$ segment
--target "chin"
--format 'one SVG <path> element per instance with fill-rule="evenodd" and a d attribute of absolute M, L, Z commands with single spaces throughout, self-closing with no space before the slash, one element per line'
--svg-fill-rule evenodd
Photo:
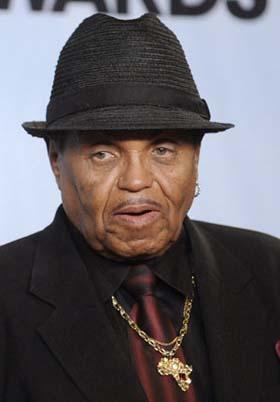
<path fill-rule="evenodd" d="M 147 259 L 162 255 L 169 247 L 172 243 L 165 240 L 165 241 L 154 241 L 142 239 L 140 240 L 132 240 L 128 242 L 113 242 L 107 245 L 106 250 L 108 255 L 110 254 L 115 256 L 115 258 L 132 260 Z"/>

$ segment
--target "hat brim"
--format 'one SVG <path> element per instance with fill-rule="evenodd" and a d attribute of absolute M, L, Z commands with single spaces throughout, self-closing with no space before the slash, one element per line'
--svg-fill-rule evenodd
<path fill-rule="evenodd" d="M 166 108 L 155 106 L 115 106 L 113 107 L 106 107 L 73 114 L 64 117 L 48 125 L 47 122 L 35 121 L 23 123 L 23 127 L 30 135 L 38 137 L 47 137 L 51 135 L 66 133 L 70 131 L 98 131 L 111 130 L 109 131 L 130 130 L 187 130 L 202 131 L 206 133 L 214 133 L 224 131 L 233 127 L 233 124 L 227 123 L 212 122 L 202 117 L 196 113 L 177 108 Z"/>

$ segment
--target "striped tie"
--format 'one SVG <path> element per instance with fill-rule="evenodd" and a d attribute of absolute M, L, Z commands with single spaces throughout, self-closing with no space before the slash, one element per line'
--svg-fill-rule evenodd
<path fill-rule="evenodd" d="M 168 342 L 176 336 L 176 331 L 170 319 L 164 312 L 160 306 L 159 301 L 154 292 L 158 280 L 146 265 L 138 265 L 132 267 L 128 276 L 123 285 L 135 300 L 130 313 L 131 318 L 151 337 L 161 342 Z M 131 347 L 136 369 L 138 376 L 149 402 L 196 402 L 196 400 L 193 386 L 191 385 L 188 391 L 184 392 L 181 390 L 175 380 L 170 376 L 161 376 L 157 370 L 157 365 L 161 357 L 160 353 L 155 351 L 152 347 L 142 340 L 136 332 L 129 328 L 129 336 Z M 177 351 L 176 355 L 182 362 L 186 363 L 184 357 L 182 347 Z"/>

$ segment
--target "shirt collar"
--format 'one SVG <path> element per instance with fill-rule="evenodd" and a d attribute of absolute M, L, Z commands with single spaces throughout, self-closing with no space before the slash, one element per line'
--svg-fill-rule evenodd
<path fill-rule="evenodd" d="M 192 293 L 192 280 L 191 257 L 191 245 L 187 234 L 184 227 L 183 228 L 181 234 L 175 243 L 161 256 L 148 261 L 147 264 L 156 275 L 164 282 L 176 290 L 180 292 L 185 296 L 191 297 Z"/>
<path fill-rule="evenodd" d="M 105 258 L 92 249 L 79 231 L 70 221 L 63 209 L 61 209 L 61 213 L 66 223 L 73 241 L 87 269 L 94 286 L 102 302 L 107 301 L 121 286 L 129 272 L 131 265 L 123 261 L 119 262 Z M 192 274 L 191 267 L 191 247 L 189 239 L 185 229 L 183 229 L 178 239 L 162 256 L 153 258 L 145 262 L 153 272 L 157 276 L 166 284 L 178 291 L 186 297 L 191 297 L 192 293 L 192 282 L 191 278 Z"/>

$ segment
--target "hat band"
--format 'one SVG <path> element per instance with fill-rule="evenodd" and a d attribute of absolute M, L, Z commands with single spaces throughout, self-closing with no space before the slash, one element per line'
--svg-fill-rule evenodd
<path fill-rule="evenodd" d="M 52 99 L 49 104 L 47 110 L 47 123 L 48 125 L 57 120 L 70 114 L 77 113 L 88 110 L 93 109 L 114 106 L 122 106 L 135 105 L 154 106 L 174 108 L 181 108 L 187 111 L 198 113 L 202 117 L 208 120 L 210 119 L 210 113 L 205 99 L 195 98 L 182 91 L 170 88 L 152 85 L 138 85 L 126 83 L 122 84 L 118 84 L 100 85 L 88 88 L 82 89 L 76 94 L 59 96 Z"/>

